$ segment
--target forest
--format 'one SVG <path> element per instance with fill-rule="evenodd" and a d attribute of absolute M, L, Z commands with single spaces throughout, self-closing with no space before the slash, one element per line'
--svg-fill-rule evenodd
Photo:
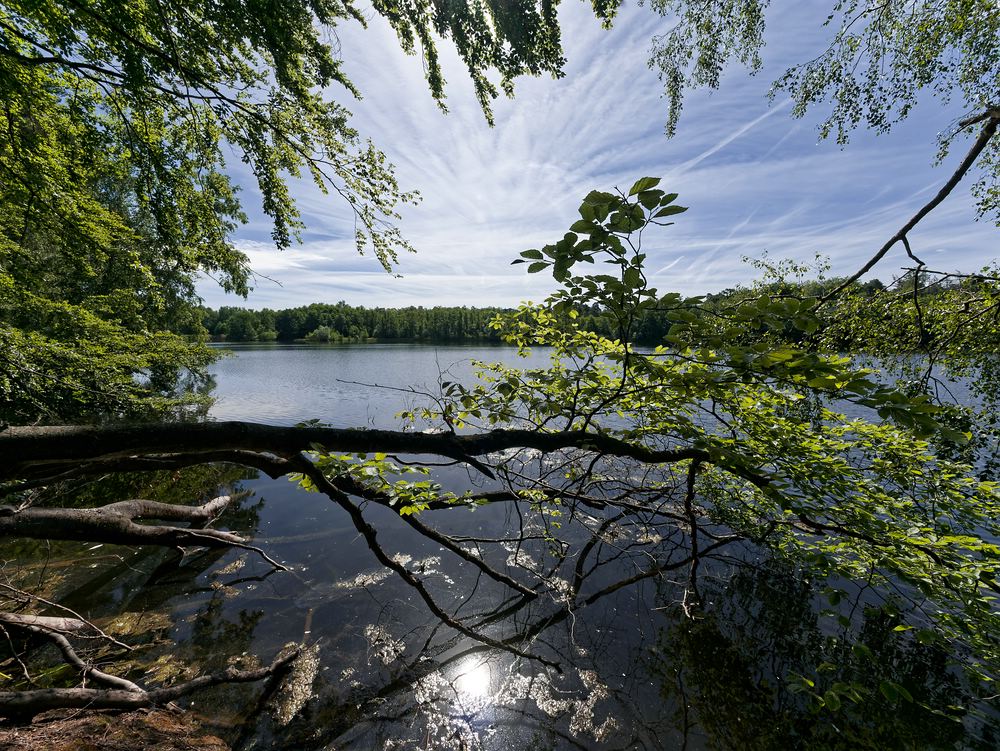
<path fill-rule="evenodd" d="M 370 308 L 348 305 L 342 301 L 334 305 L 318 303 L 297 308 L 278 310 L 223 307 L 218 310 L 203 308 L 201 321 L 204 331 L 215 341 L 235 342 L 302 341 L 326 342 L 397 341 L 419 341 L 438 343 L 477 341 L 499 343 L 503 340 L 490 321 L 511 311 L 497 308 L 442 307 Z M 700 308 L 713 314 L 739 304 L 762 292 L 771 296 L 820 297 L 845 280 L 834 278 L 821 280 L 775 282 L 763 290 L 731 289 L 705 295 Z M 858 314 L 870 313 L 872 319 L 858 324 L 869 330 L 881 319 L 880 308 L 893 309 L 891 299 L 912 294 L 912 274 L 904 274 L 888 288 L 877 279 L 867 281 L 857 288 L 862 307 Z M 641 346 L 655 346 L 664 341 L 673 323 L 667 311 L 644 310 L 635 322 L 634 341 Z M 966 280 L 945 277 L 932 280 L 925 273 L 918 282 L 918 296 L 927 303 L 941 304 L 947 295 L 983 284 L 980 279 Z M 597 304 L 575 306 L 577 325 L 582 329 L 608 337 L 614 334 L 614 319 Z M 849 335 L 835 341 L 832 332 L 824 332 L 832 349 L 846 351 L 859 346 Z M 788 326 L 786 332 L 789 341 L 800 341 L 804 334 L 793 326 Z M 748 330 L 744 335 L 747 342 L 756 341 L 759 333 Z M 188 328 L 175 333 L 197 336 L 200 330 Z M 809 336 L 819 340 L 823 335 L 813 331 Z"/>
<path fill-rule="evenodd" d="M 334 305 L 317 303 L 297 308 L 273 311 L 269 309 L 255 310 L 231 307 L 203 310 L 202 325 L 213 340 L 232 342 L 277 341 L 285 342 L 303 340 L 323 342 L 336 341 L 395 340 L 440 342 L 489 341 L 499 344 L 500 336 L 490 329 L 489 322 L 502 310 L 489 308 L 442 307 L 374 308 L 356 307 L 340 302 Z"/>
<path fill-rule="evenodd" d="M 291 0 L 278 4 L 191 0 L 2 0 L 0 21 L 0 745 L 11 748 L 385 749 L 554 748 L 996 748 L 1000 734 L 1000 262 L 990 255 L 965 268 L 919 244 L 923 227 L 964 199 L 987 226 L 1000 224 L 1000 10 L 992 0 L 837 3 L 814 14 L 824 45 L 773 81 L 793 117 L 820 116 L 817 135 L 851 149 L 851 135 L 866 129 L 894 139 L 917 107 L 943 106 L 933 185 L 889 206 L 863 259 L 832 276 L 828 262 L 755 257 L 738 287 L 694 294 L 655 287 L 658 249 L 692 222 L 683 173 L 594 185 L 556 218 L 564 232 L 507 260 L 550 291 L 539 302 L 497 307 L 370 307 L 320 303 L 279 310 L 205 306 L 203 283 L 251 301 L 257 277 L 240 228 L 266 226 L 275 255 L 307 239 L 305 183 L 339 210 L 351 247 L 391 273 L 414 248 L 405 233 L 421 196 L 401 183 L 391 158 L 355 127 L 347 105 L 365 94 L 348 74 L 338 33 L 374 38 L 381 23 L 425 80 L 431 101 L 448 110 L 444 69 L 457 59 L 486 127 L 519 103 L 515 80 L 572 77 L 560 3 Z M 680 139 L 702 93 L 730 86 L 729 69 L 760 70 L 781 3 L 599 0 L 584 5 L 587 21 L 609 32 L 630 12 L 657 23 L 647 62 L 662 84 L 664 137 Z M 307 360 L 273 360 L 269 376 L 247 375 L 241 353 L 226 392 L 221 349 L 209 342 L 297 342 L 305 358 L 374 352 L 368 372 L 350 377 L 347 360 L 315 360 L 316 389 L 301 390 Z M 482 343 L 458 366 L 441 363 L 435 350 L 314 347 L 315 342 Z M 293 421 L 283 382 L 307 409 L 332 398 L 336 409 Z M 231 419 L 216 413 L 251 386 L 264 390 Z M 389 357 L 412 382 L 387 387 Z M 538 205 L 557 205 L 539 186 Z"/>

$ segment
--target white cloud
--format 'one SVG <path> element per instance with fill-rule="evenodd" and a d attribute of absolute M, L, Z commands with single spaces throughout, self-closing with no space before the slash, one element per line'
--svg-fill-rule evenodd
<path fill-rule="evenodd" d="M 626 186 L 642 175 L 659 175 L 691 210 L 648 240 L 649 262 L 659 288 L 694 293 L 720 289 L 748 279 L 753 272 L 739 261 L 742 255 L 811 258 L 816 250 L 831 256 L 836 274 L 851 271 L 867 258 L 948 178 L 954 160 L 934 169 L 935 131 L 954 115 L 930 104 L 883 138 L 859 131 L 848 148 L 817 141 L 816 120 L 791 120 L 786 100 L 770 104 L 765 95 L 770 82 L 784 66 L 815 54 L 825 33 L 811 3 L 786 3 L 773 18 L 766 59 L 770 67 L 756 77 L 730 71 L 718 92 L 694 91 L 688 98 L 675 139 L 662 136 L 665 108 L 660 84 L 646 64 L 649 41 L 666 23 L 644 8 L 625 7 L 613 31 L 602 30 L 582 2 L 560 5 L 568 63 L 565 78 L 519 80 L 515 100 L 496 103 L 496 128 L 487 127 L 460 60 L 442 45 L 450 114 L 443 115 L 428 95 L 420 60 L 400 53 L 394 34 L 381 17 L 373 17 L 368 30 L 353 28 L 339 31 L 347 72 L 365 95 L 364 101 L 350 103 L 356 129 L 376 142 L 397 166 L 401 185 L 422 191 L 422 205 L 405 210 L 402 228 L 419 252 L 399 259 L 400 279 L 383 273 L 375 259 L 354 253 L 349 213 L 343 204 L 303 182 L 295 186 L 307 225 L 303 246 L 279 253 L 269 245 L 267 222 L 259 215 L 236 236 L 260 273 L 282 281 L 282 287 L 260 278 L 248 302 L 226 297 L 207 283 L 199 287 L 208 303 L 279 307 L 342 299 L 360 305 L 507 305 L 544 296 L 552 281 L 508 265 L 519 251 L 558 239 L 575 217 L 578 202 L 590 189 Z M 916 253 L 933 253 L 935 265 L 979 267 L 995 255 L 995 234 L 988 222 L 976 223 L 967 187 L 962 186 L 910 236 Z M 246 178 L 245 202 L 252 213 L 256 194 Z M 891 258 L 881 275 L 891 275 Z"/>

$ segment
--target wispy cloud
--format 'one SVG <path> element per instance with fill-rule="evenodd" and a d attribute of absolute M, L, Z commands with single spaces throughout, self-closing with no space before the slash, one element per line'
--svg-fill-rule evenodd
<path fill-rule="evenodd" d="M 674 226 L 648 236 L 649 263 L 659 288 L 696 293 L 728 287 L 753 275 L 739 258 L 763 253 L 809 259 L 816 251 L 830 255 L 836 273 L 852 270 L 900 226 L 947 177 L 950 166 L 932 167 L 936 131 L 951 115 L 932 105 L 883 138 L 860 132 L 848 148 L 817 141 L 816 120 L 791 120 L 787 101 L 768 102 L 768 83 L 787 65 L 814 55 L 826 33 L 809 2 L 783 5 L 766 51 L 769 68 L 754 78 L 732 71 L 718 92 L 695 92 L 688 98 L 676 138 L 663 137 L 665 110 L 659 81 L 646 64 L 649 41 L 666 23 L 643 7 L 626 6 L 613 31 L 601 30 L 583 3 L 560 5 L 568 63 L 565 78 L 519 81 L 515 100 L 496 103 L 496 128 L 487 127 L 460 61 L 449 51 L 443 55 L 450 113 L 444 116 L 428 95 L 420 60 L 400 53 L 393 31 L 377 16 L 366 30 L 344 28 L 340 35 L 346 70 L 366 96 L 361 102 L 345 102 L 355 113 L 353 125 L 376 142 L 397 166 L 401 185 L 422 191 L 423 204 L 405 211 L 402 228 L 419 252 L 400 259 L 399 278 L 383 273 L 375 259 L 354 253 L 348 208 L 303 181 L 294 186 L 307 224 L 303 246 L 279 253 L 269 244 L 267 223 L 258 214 L 236 237 L 261 273 L 281 281 L 281 287 L 261 278 L 246 305 L 278 307 L 341 299 L 364 305 L 512 305 L 523 299 L 541 299 L 552 286 L 551 280 L 509 265 L 519 251 L 558 239 L 575 217 L 579 201 L 590 189 L 626 186 L 641 175 L 659 175 L 690 209 Z M 988 223 L 976 223 L 967 188 L 962 187 L 910 236 L 916 251 L 932 255 L 939 266 L 975 268 L 995 256 L 995 233 Z M 210 305 L 245 303 L 224 296 L 207 282 L 199 287 Z M 252 180 L 243 179 L 247 208 L 254 209 Z"/>

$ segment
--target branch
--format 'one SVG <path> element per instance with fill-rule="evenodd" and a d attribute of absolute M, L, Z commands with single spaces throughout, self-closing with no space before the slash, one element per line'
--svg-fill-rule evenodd
<path fill-rule="evenodd" d="M 142 693 L 143 689 L 132 681 L 106 673 L 86 662 L 76 653 L 69 641 L 62 633 L 39 623 L 29 623 L 22 620 L 16 620 L 0 615 L 0 620 L 32 633 L 38 634 L 53 642 L 60 651 L 67 662 L 81 672 L 85 676 L 116 689 L 133 693 L 137 692 Z"/>
<path fill-rule="evenodd" d="M 18 508 L 11 506 L 0 506 L 0 535 L 25 537 L 37 539 L 59 539 L 127 545 L 157 545 L 169 547 L 191 546 L 213 548 L 237 547 L 255 552 L 276 568 L 287 570 L 260 549 L 250 545 L 236 533 L 201 528 L 224 511 L 231 501 L 231 496 L 221 496 L 200 506 L 189 507 L 144 500 L 127 500 L 92 509 L 54 508 Z M 135 523 L 137 517 L 189 522 L 193 526 L 186 528 L 164 525 L 151 525 Z"/>
<path fill-rule="evenodd" d="M 89 628 L 89 624 L 79 619 L 54 616 L 45 616 L 0 612 L 0 623 L 26 628 L 37 627 L 60 633 L 82 631 Z"/>
<path fill-rule="evenodd" d="M 50 468 L 41 465 L 30 471 L 33 479 L 8 485 L 0 489 L 0 494 L 19 492 L 83 476 L 116 472 L 131 472 L 173 470 L 204 463 L 230 463 L 256 468 L 275 480 L 289 471 L 280 465 L 281 460 L 251 451 L 221 450 L 188 455 L 166 455 L 121 457 L 95 460 L 72 465 L 68 469 L 64 463 Z"/>
<path fill-rule="evenodd" d="M 275 660 L 269 667 L 247 671 L 230 668 L 222 672 L 197 678 L 179 685 L 147 691 L 91 689 L 83 688 L 29 690 L 17 692 L 0 692 L 0 715 L 23 720 L 46 711 L 65 708 L 110 709 L 132 710 L 162 705 L 203 688 L 223 683 L 238 682 L 254 682 L 282 673 L 290 668 L 292 662 L 300 652 L 296 649 Z"/>
<path fill-rule="evenodd" d="M 204 523 L 214 518 L 230 501 L 230 496 L 223 496 L 201 506 L 185 507 L 144 500 L 124 501 L 93 509 L 53 508 L 30 508 L 20 509 L 10 506 L 0 506 L 0 534 L 41 539 L 59 539 L 120 544 L 149 544 L 171 546 L 195 545 L 205 547 L 225 547 L 245 541 L 236 534 L 217 530 L 191 529 L 169 526 L 137 524 L 135 518 L 155 518 Z"/>
<path fill-rule="evenodd" d="M 540 656 L 527 652 L 508 641 L 500 641 L 476 631 L 450 615 L 434 599 L 422 581 L 418 578 L 401 563 L 388 555 L 377 540 L 377 531 L 364 517 L 360 509 L 311 462 L 304 455 L 300 462 L 300 471 L 311 479 L 318 489 L 338 504 L 348 513 L 355 527 L 379 562 L 387 568 L 393 571 L 407 584 L 414 589 L 429 609 L 442 623 L 476 641 L 494 648 L 506 651 L 516 656 L 535 661 L 554 669 L 561 673 L 562 669 L 558 664 Z"/>
<path fill-rule="evenodd" d="M 1000 123 L 1000 110 L 993 108 L 979 117 L 965 121 L 966 125 L 986 120 L 978 138 L 949 180 L 945 183 L 934 197 L 926 204 L 898 231 L 888 240 L 862 268 L 830 292 L 820 298 L 819 304 L 823 304 L 857 281 L 877 264 L 897 242 L 901 242 L 904 238 L 919 222 L 948 196 L 968 171 L 996 133 L 997 128 Z"/>
<path fill-rule="evenodd" d="M 133 648 L 109 635 L 96 625 L 74 610 L 63 605 L 52 601 L 33 593 L 22 590 L 0 580 L 0 588 L 23 601 L 35 601 L 47 606 L 70 614 L 74 618 L 18 615 L 18 618 L 32 620 L 36 622 L 43 617 L 45 621 L 53 622 L 57 620 L 64 620 L 69 627 L 76 622 L 82 623 L 84 627 L 93 631 L 102 639 L 128 651 Z M 14 614 L 6 613 L 4 617 L 11 618 Z M 67 628 L 61 630 L 71 631 L 76 628 Z"/>
<path fill-rule="evenodd" d="M 1000 105 L 994 106 L 978 114 L 965 119 L 958 123 L 958 128 L 963 129 L 983 121 L 989 118 L 1000 119 Z"/>
<path fill-rule="evenodd" d="M 46 472 L 51 474 L 88 461 L 122 459 L 144 455 L 147 462 L 159 454 L 190 457 L 204 455 L 220 461 L 223 450 L 267 453 L 280 457 L 292 457 L 302 451 L 321 449 L 328 452 L 363 453 L 377 452 L 437 455 L 469 464 L 490 478 L 493 472 L 475 458 L 511 449 L 532 449 L 548 452 L 574 448 L 629 458 L 646 463 L 674 463 L 688 459 L 715 463 L 706 450 L 694 447 L 655 449 L 599 433 L 584 431 L 545 432 L 523 429 L 501 429 L 470 435 L 419 433 L 382 430 L 274 426 L 243 422 L 215 422 L 120 426 L 9 427 L 0 433 L 0 454 L 8 460 L 0 470 L 0 480 L 27 479 Z M 770 483 L 767 476 L 729 465 L 724 468 L 762 488 Z M 263 463 L 268 457 L 257 457 Z"/>
<path fill-rule="evenodd" d="M 432 540 L 465 561 L 480 569 L 484 574 L 530 598 L 538 597 L 538 593 L 490 566 L 478 556 L 466 550 L 456 543 L 448 536 L 424 524 L 412 515 L 400 515 L 401 520 L 420 534 Z M 388 507 L 393 508 L 392 500 L 384 494 L 370 489 L 349 477 L 328 478 L 330 484 L 346 494 L 356 496 Z M 503 491 L 487 495 L 505 500 L 523 500 L 514 493 Z M 444 503 L 437 506 L 439 508 L 448 508 L 451 504 Z M 338 498 L 331 499 L 339 502 Z"/>

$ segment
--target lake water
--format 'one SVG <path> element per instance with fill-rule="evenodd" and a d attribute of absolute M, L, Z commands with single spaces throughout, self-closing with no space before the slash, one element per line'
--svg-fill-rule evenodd
<path fill-rule="evenodd" d="M 410 391 L 437 393 L 439 380 L 468 381 L 473 377 L 475 360 L 539 367 L 547 362 L 546 352 L 535 350 L 528 359 L 519 358 L 511 347 L 435 346 L 415 344 L 371 344 L 339 345 L 276 344 L 272 345 L 248 344 L 225 347 L 235 356 L 222 359 L 211 368 L 217 383 L 212 395 L 217 398 L 210 415 L 217 420 L 248 420 L 280 425 L 290 425 L 306 420 L 317 419 L 336 427 L 400 427 L 395 413 L 427 400 Z"/>
<path fill-rule="evenodd" d="M 990 747 L 989 727 L 969 734 L 967 725 L 919 709 L 864 701 L 834 714 L 817 710 L 807 695 L 788 690 L 790 675 L 813 675 L 826 664 L 826 678 L 876 686 L 882 677 L 897 680 L 934 707 L 963 703 L 962 687 L 937 651 L 894 638 L 892 624 L 866 621 L 846 627 L 819 612 L 825 600 L 791 567 L 746 544 L 704 562 L 698 576 L 702 606 L 696 618 L 685 615 L 688 566 L 670 567 L 685 556 L 684 534 L 652 515 L 614 526 L 598 509 L 579 508 L 555 518 L 521 503 L 422 513 L 419 522 L 461 540 L 462 547 L 530 588 L 544 574 L 549 584 L 538 597 L 522 597 L 379 504 L 362 506 L 383 550 L 417 577 L 436 604 L 509 650 L 490 647 L 442 623 L 415 588 L 381 565 L 347 513 L 324 496 L 304 491 L 286 478 L 272 480 L 252 472 L 217 469 L 200 479 L 215 491 L 242 493 L 241 511 L 225 516 L 222 526 L 245 533 L 292 571 L 276 573 L 247 551 L 208 552 L 173 561 L 162 551 L 114 554 L 93 550 L 95 577 L 67 602 L 93 615 L 168 613 L 152 652 L 166 672 L 179 660 L 205 670 L 225 665 L 235 654 L 271 659 L 286 643 L 304 644 L 316 660 L 301 678 L 304 703 L 255 715 L 258 686 L 225 687 L 196 695 L 191 705 L 216 731 L 241 748 L 312 749 L 605 749 Z M 471 380 L 474 359 L 525 363 L 506 348 L 368 344 L 360 345 L 244 345 L 212 367 L 216 386 L 212 418 L 286 425 L 314 419 L 339 427 L 399 428 L 396 412 L 417 406 L 445 380 Z M 485 484 L 461 467 L 439 467 L 433 477 L 450 490 Z M 857 659 L 850 647 L 862 631 L 872 648 L 869 663 Z M 570 602 L 565 595 L 575 574 L 579 595 Z M 527 364 L 543 365 L 547 353 L 535 351 Z M 663 571 L 642 577 L 654 557 Z"/>

